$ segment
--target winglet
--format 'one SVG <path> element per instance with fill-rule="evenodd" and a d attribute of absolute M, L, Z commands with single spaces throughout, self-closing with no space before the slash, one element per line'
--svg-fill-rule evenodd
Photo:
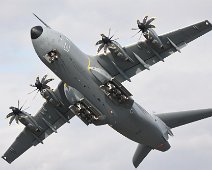
<path fill-rule="evenodd" d="M 52 28 L 51 27 L 47 25 L 44 21 L 40 19 L 37 15 L 33 13 L 34 16 L 41 22 L 48 28 Z"/>

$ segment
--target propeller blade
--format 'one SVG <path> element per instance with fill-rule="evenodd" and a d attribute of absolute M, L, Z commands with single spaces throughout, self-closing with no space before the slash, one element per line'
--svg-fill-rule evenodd
<path fill-rule="evenodd" d="M 39 76 L 36 78 L 36 84 L 39 84 L 40 83 Z"/>
<path fill-rule="evenodd" d="M 140 20 L 137 20 L 137 25 L 139 26 L 141 24 Z"/>
<path fill-rule="evenodd" d="M 98 54 L 104 46 L 104 44 L 101 44 L 98 49 L 97 52 Z"/>
<path fill-rule="evenodd" d="M 120 38 L 117 38 L 113 40 L 111 41 L 115 41 L 119 39 Z"/>
<path fill-rule="evenodd" d="M 111 40 L 114 36 L 116 34 L 112 35 L 109 39 Z"/>
<path fill-rule="evenodd" d="M 17 114 L 15 117 L 15 120 L 18 125 L 19 123 L 18 120 L 19 122 L 18 116 Z"/>
<path fill-rule="evenodd" d="M 104 43 L 102 42 L 104 41 L 100 40 L 95 44 L 98 45 Z"/>
<path fill-rule="evenodd" d="M 111 29 L 110 27 L 109 30 L 108 37 L 110 37 Z"/>
<path fill-rule="evenodd" d="M 20 112 L 25 104 L 26 104 L 27 100 L 25 100 L 24 104 L 21 106 L 20 110 Z"/>
<path fill-rule="evenodd" d="M 14 113 L 12 112 L 10 113 L 5 117 L 8 118 L 14 115 Z"/>
<path fill-rule="evenodd" d="M 29 93 L 26 94 L 28 95 L 36 91 L 37 90 L 39 89 L 36 89 L 34 90 Z"/>
<path fill-rule="evenodd" d="M 49 86 L 44 84 L 43 86 L 43 90 L 44 89 L 50 88 L 49 89 L 51 88 Z"/>
<path fill-rule="evenodd" d="M 48 79 L 43 82 L 43 85 L 45 85 L 54 80 L 53 77 L 52 79 Z"/>
<path fill-rule="evenodd" d="M 157 28 L 153 25 L 148 25 L 148 28 Z"/>
<path fill-rule="evenodd" d="M 48 75 L 44 75 L 43 79 L 42 77 L 41 83 L 42 83 L 46 80 L 47 76 Z"/>
<path fill-rule="evenodd" d="M 143 30 L 139 30 L 138 32 L 131 37 L 132 39 L 134 37 L 142 31 Z"/>
<path fill-rule="evenodd" d="M 30 108 L 30 106 L 28 107 L 23 109 L 22 111 L 25 111 Z"/>
<path fill-rule="evenodd" d="M 130 30 L 138 30 L 140 28 L 133 28 Z"/>
<path fill-rule="evenodd" d="M 143 23 L 145 26 L 148 16 L 145 16 L 143 20 Z"/>
<path fill-rule="evenodd" d="M 30 84 L 31 87 L 37 87 L 34 85 Z"/>
<path fill-rule="evenodd" d="M 140 40 L 142 35 L 141 33 L 138 40 Z"/>
<path fill-rule="evenodd" d="M 33 98 L 32 100 L 34 100 L 36 97 L 39 91 L 37 91 L 37 92 Z"/>
<path fill-rule="evenodd" d="M 10 126 L 11 124 L 15 118 L 17 116 L 13 115 L 10 120 L 9 123 Z"/>
<path fill-rule="evenodd" d="M 49 26 L 42 20 L 35 14 L 33 13 L 34 16 L 42 23 L 48 28 L 52 28 Z"/>
<path fill-rule="evenodd" d="M 107 51 L 108 45 L 106 43 L 104 46 L 104 53 L 108 52 Z"/>
<path fill-rule="evenodd" d="M 150 23 L 154 21 L 156 18 L 153 18 L 149 19 L 146 23 L 147 26 L 151 24 Z"/>
<path fill-rule="evenodd" d="M 18 108 L 19 110 L 20 101 L 18 99 Z"/>

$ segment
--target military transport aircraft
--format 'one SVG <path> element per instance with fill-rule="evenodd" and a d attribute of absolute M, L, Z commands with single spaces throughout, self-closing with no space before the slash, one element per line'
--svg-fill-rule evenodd
<path fill-rule="evenodd" d="M 159 62 L 175 52 L 180 52 L 181 48 L 195 39 L 212 30 L 212 26 L 210 22 L 206 20 L 179 30 L 159 36 L 154 30 L 155 26 L 151 24 L 154 18 L 148 19 L 147 15 L 142 21 L 137 20 L 137 27 L 131 30 L 138 30 L 137 34 L 145 36 L 145 41 L 139 41 L 132 45 L 123 47 L 110 34 L 110 29 L 108 36 L 101 34 L 101 39 L 95 44 L 100 46 L 97 51 L 98 53 L 103 49 L 104 53 L 93 56 L 86 55 L 73 44 L 69 38 L 54 30 L 35 15 L 45 26 L 36 26 L 31 29 L 31 37 L 32 43 L 37 54 L 43 63 L 57 75 L 61 80 L 56 90 L 52 90 L 46 83 L 53 81 L 45 76 L 41 79 L 37 77 L 35 84 L 30 86 L 35 87 L 46 100 L 40 110 L 33 116 L 25 112 L 22 108 L 10 107 L 13 111 L 7 115 L 7 118 L 11 117 L 9 124 L 14 120 L 19 121 L 26 127 L 24 129 L 5 153 L 2 158 L 9 163 L 11 163 L 32 146 L 42 144 L 45 139 L 64 124 L 69 122 L 72 117 L 77 116 L 87 125 L 92 124 L 97 126 L 106 124 L 124 136 L 138 143 L 138 146 L 133 157 L 133 164 L 137 168 L 151 150 L 167 151 L 171 147 L 168 141 L 169 136 L 173 136 L 171 129 L 202 119 L 212 116 L 212 109 L 208 109 L 185 111 L 170 113 L 150 114 L 137 103 L 133 100 L 132 95 L 121 83 L 125 81 L 131 81 L 131 77 Z"/>

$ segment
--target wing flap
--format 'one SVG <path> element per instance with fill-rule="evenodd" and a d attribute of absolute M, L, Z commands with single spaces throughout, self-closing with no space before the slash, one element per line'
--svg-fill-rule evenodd
<path fill-rule="evenodd" d="M 158 116 L 168 127 L 173 128 L 180 126 L 196 121 L 207 118 L 212 116 L 212 109 L 200 109 L 202 110 L 198 110 L 184 111 L 179 112 L 165 113 L 155 115 Z"/>

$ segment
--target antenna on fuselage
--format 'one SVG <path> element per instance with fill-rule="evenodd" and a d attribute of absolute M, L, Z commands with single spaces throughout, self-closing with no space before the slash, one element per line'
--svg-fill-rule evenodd
<path fill-rule="evenodd" d="M 49 26 L 41 19 L 35 14 L 33 13 L 34 16 L 41 22 L 48 28 L 52 28 Z"/>

